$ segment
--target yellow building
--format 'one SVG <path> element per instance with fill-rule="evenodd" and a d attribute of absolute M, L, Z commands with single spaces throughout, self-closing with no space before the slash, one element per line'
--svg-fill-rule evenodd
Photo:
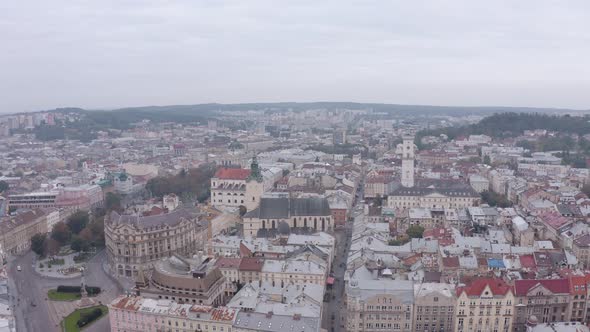
<path fill-rule="evenodd" d="M 501 279 L 491 278 L 480 278 L 463 287 L 457 288 L 457 304 L 455 312 L 455 331 L 460 332 L 478 331 L 505 332 L 511 331 L 514 309 L 514 295 L 513 288 Z"/>

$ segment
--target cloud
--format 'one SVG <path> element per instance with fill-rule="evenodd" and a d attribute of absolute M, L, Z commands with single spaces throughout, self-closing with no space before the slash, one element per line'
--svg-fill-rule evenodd
<path fill-rule="evenodd" d="M 590 23 L 585 15 L 590 9 L 590 3 L 582 0 L 570 1 L 567 6 L 555 1 L 397 1 L 208 1 L 94 1 L 7 1 L 0 4 L 0 37 L 2 41 L 0 85 L 0 113 L 68 106 L 95 108 L 141 105 L 214 102 L 309 101 L 318 100 L 363 101 L 420 104 L 542 106 L 590 108 Z"/>

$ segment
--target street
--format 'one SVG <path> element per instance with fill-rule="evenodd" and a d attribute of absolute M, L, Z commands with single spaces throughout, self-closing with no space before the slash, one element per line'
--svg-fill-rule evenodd
<path fill-rule="evenodd" d="M 352 235 L 352 229 L 353 223 L 348 219 L 344 227 L 335 231 L 336 242 L 336 246 L 332 272 L 335 279 L 335 282 L 331 289 L 327 288 L 329 302 L 324 305 L 324 310 L 322 324 L 329 332 L 336 331 L 345 331 L 346 327 L 346 308 L 345 297 L 346 299 L 344 277 L 347 265 L 348 253 L 350 246 L 350 242 Z M 363 192 L 361 188 L 356 197 L 354 207 L 351 214 L 362 213 L 363 209 Z M 363 181 L 359 187 L 363 188 Z"/>
<path fill-rule="evenodd" d="M 9 286 L 9 291 L 14 309 L 16 321 L 17 332 L 38 331 L 61 331 L 59 325 L 62 319 L 75 309 L 75 302 L 68 302 L 48 301 L 47 296 L 47 291 L 60 285 L 69 285 L 76 286 L 81 284 L 80 277 L 66 279 L 42 277 L 35 273 L 33 267 L 35 255 L 31 252 L 16 258 L 8 262 Z M 101 287 L 102 293 L 95 299 L 103 303 L 107 303 L 123 291 L 115 280 L 104 271 L 102 266 L 106 260 L 106 254 L 103 250 L 87 262 L 86 279 L 86 285 Z M 100 322 L 96 322 L 97 326 L 104 326 L 103 318 Z M 17 271 L 17 266 L 21 267 L 22 271 Z M 96 328 L 91 330 L 98 331 Z"/>

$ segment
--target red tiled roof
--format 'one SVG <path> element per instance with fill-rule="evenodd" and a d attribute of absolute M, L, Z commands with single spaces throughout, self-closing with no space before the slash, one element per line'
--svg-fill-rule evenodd
<path fill-rule="evenodd" d="M 525 268 L 535 269 L 536 267 L 536 265 L 535 260 L 533 255 L 523 255 L 519 256 L 519 259 L 522 267 Z"/>
<path fill-rule="evenodd" d="M 443 266 L 446 268 L 458 268 L 459 266 L 459 258 L 457 257 L 443 257 L 442 260 Z"/>
<path fill-rule="evenodd" d="M 241 260 L 239 267 L 239 271 L 261 271 L 264 263 L 264 260 L 259 258 L 245 257 Z"/>
<path fill-rule="evenodd" d="M 529 290 L 539 284 L 550 291 L 555 294 L 564 293 L 569 293 L 569 279 L 554 279 L 538 280 L 531 279 L 527 280 L 515 280 L 515 296 L 525 296 Z"/>
<path fill-rule="evenodd" d="M 241 258 L 225 257 L 221 257 L 215 262 L 215 266 L 219 268 L 239 268 L 241 262 Z"/>
<path fill-rule="evenodd" d="M 246 180 L 249 176 L 251 171 L 249 169 L 233 168 L 221 168 L 216 171 L 214 178 L 215 177 L 216 178 L 228 180 Z"/>
<path fill-rule="evenodd" d="M 570 289 L 570 293 L 576 295 L 585 295 L 586 293 L 586 276 L 572 276 L 574 275 L 570 276 L 570 283 L 569 281 Z"/>
<path fill-rule="evenodd" d="M 481 279 L 476 279 L 468 285 L 457 289 L 457 296 L 464 292 L 469 296 L 480 296 L 486 287 L 490 287 L 489 288 L 493 295 L 506 295 L 512 289 L 508 284 L 501 279 L 491 278 L 479 278 Z"/>

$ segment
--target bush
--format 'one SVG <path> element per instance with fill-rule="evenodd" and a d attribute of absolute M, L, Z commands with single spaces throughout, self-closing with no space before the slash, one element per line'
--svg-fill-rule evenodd
<path fill-rule="evenodd" d="M 90 286 L 86 286 L 85 288 L 87 293 L 92 296 L 93 295 L 97 295 L 101 292 L 101 288 L 99 287 Z"/>
<path fill-rule="evenodd" d="M 81 291 L 81 287 L 79 286 L 67 286 L 61 285 L 57 287 L 57 292 L 70 293 L 80 293 Z"/>
<path fill-rule="evenodd" d="M 77 322 L 78 327 L 82 327 L 92 322 L 98 318 L 102 315 L 102 311 L 100 308 L 96 308 L 91 311 L 87 313 L 81 313 L 80 318 Z"/>
<path fill-rule="evenodd" d="M 61 285 L 56 288 L 57 292 L 70 293 L 81 293 L 81 286 L 69 286 Z M 86 292 L 90 295 L 97 295 L 101 292 L 101 288 L 99 287 L 89 286 L 85 286 Z"/>
<path fill-rule="evenodd" d="M 39 263 L 39 268 L 44 268 L 44 264 L 43 263 Z"/>

